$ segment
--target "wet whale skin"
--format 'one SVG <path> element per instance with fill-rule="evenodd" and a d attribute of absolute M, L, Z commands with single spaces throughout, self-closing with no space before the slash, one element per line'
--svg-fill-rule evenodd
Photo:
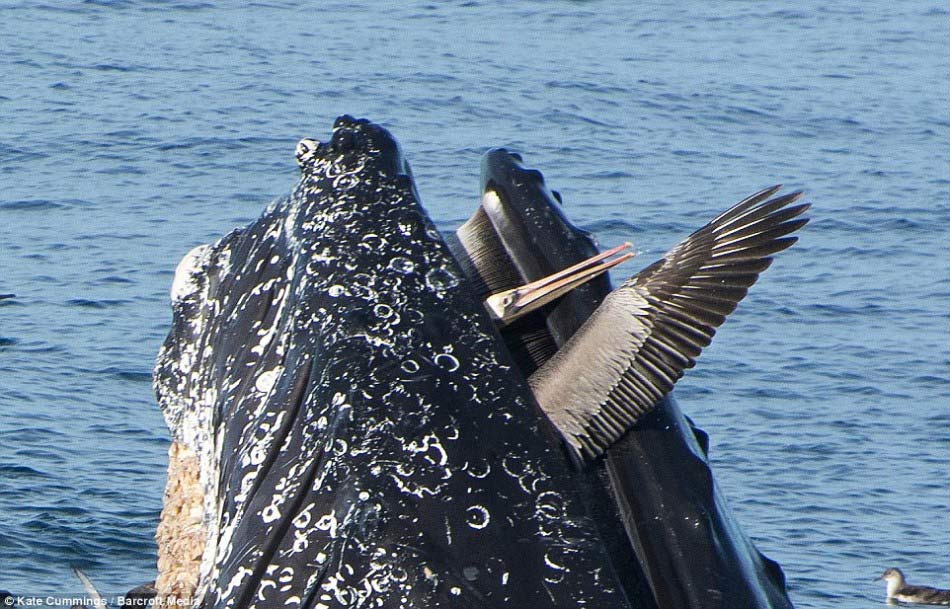
<path fill-rule="evenodd" d="M 289 197 L 273 203 L 256 222 L 188 255 L 178 269 L 173 290 L 174 326 L 159 356 L 155 379 L 158 397 L 174 438 L 198 453 L 208 539 L 198 591 L 202 607 L 594 607 L 610 609 L 636 606 L 625 598 L 575 486 L 569 460 L 542 418 L 521 373 L 515 368 L 497 332 L 441 238 L 419 204 L 408 167 L 391 135 L 377 125 L 341 116 L 330 140 L 302 157 L 302 177 Z"/>

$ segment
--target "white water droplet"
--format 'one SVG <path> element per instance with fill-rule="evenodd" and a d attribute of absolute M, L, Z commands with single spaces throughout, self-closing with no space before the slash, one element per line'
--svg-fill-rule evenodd
<path fill-rule="evenodd" d="M 485 507 L 478 505 L 469 507 L 466 511 L 466 517 L 467 523 L 471 528 L 479 530 L 484 528 L 490 523 L 490 515 L 488 511 Z"/>
<path fill-rule="evenodd" d="M 434 360 L 437 365 L 449 372 L 453 372 L 459 369 L 460 364 L 457 358 L 447 353 L 443 353 L 436 356 Z"/>

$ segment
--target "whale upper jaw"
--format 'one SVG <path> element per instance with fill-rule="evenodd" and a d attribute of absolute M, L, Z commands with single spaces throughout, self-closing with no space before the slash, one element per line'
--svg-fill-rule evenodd
<path fill-rule="evenodd" d="M 493 206 L 483 206 L 503 249 L 495 258 L 508 257 L 524 281 L 532 281 L 552 274 L 598 254 L 599 250 L 591 234 L 573 225 L 562 212 L 560 194 L 548 187 L 541 172 L 525 166 L 520 155 L 503 148 L 494 148 L 485 153 L 481 163 L 481 189 L 484 199 L 495 201 Z M 610 276 L 603 274 L 584 283 L 562 297 L 545 316 L 547 328 L 556 347 L 562 345 L 599 305 L 610 288 Z"/>
<path fill-rule="evenodd" d="M 182 259 L 176 270 L 170 296 L 174 315 L 172 329 L 158 354 L 153 382 L 158 400 L 179 454 L 196 461 L 201 496 L 191 501 L 202 506 L 200 520 L 206 536 L 196 599 L 204 596 L 213 578 L 220 549 L 230 543 L 233 528 L 221 525 L 222 502 L 229 491 L 220 482 L 230 467 L 225 440 L 229 403 L 255 403 L 244 408 L 266 408 L 265 402 L 274 382 L 286 368 L 278 364 L 290 346 L 277 344 L 289 331 L 267 315 L 272 310 L 279 316 L 285 303 L 305 292 L 308 267 L 335 256 L 330 247 L 317 252 L 306 251 L 317 228 L 312 222 L 331 223 L 336 214 L 345 214 L 361 188 L 385 188 L 417 199 L 407 161 L 396 141 L 386 130 L 368 121 L 341 115 L 336 121 L 331 138 L 322 143 L 308 138 L 300 142 L 295 153 L 302 173 L 290 196 L 272 201 L 260 219 L 245 227 L 236 229 L 214 243 L 197 246 Z M 319 194 L 336 190 L 354 193 L 345 201 Z M 239 380 L 242 373 L 250 382 Z"/>

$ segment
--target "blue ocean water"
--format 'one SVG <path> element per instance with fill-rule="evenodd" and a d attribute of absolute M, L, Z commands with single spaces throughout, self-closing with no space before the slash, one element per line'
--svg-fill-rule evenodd
<path fill-rule="evenodd" d="M 950 135 L 950 8 L 932 1 L 799 2 L 792 8 L 754 1 L 632 4 L 618 1 L 327 3 L 265 1 L 237 4 L 167 0 L 5 1 L 0 34 L 0 292 L 18 295 L 0 302 L 0 587 L 31 596 L 79 591 L 69 566 L 79 565 L 103 590 L 121 592 L 154 578 L 154 530 L 160 508 L 168 437 L 150 387 L 151 364 L 171 321 L 167 293 L 176 263 L 186 251 L 256 217 L 268 201 L 288 191 L 296 177 L 293 147 L 301 136 L 326 137 L 337 114 L 363 115 L 387 126 L 401 142 L 411 162 L 423 203 L 445 231 L 455 229 L 477 206 L 480 155 L 492 145 L 518 149 L 563 194 L 567 213 L 609 245 L 632 239 L 641 255 L 614 273 L 615 280 L 632 273 L 736 200 L 773 182 L 804 189 L 815 210 L 799 244 L 780 257 L 677 388 L 680 404 L 711 436 L 714 471 L 739 520 L 761 549 L 784 566 L 797 608 L 856 608 L 883 603 L 883 585 L 869 581 L 887 566 L 900 566 L 917 582 L 950 586 L 950 490 Z"/>

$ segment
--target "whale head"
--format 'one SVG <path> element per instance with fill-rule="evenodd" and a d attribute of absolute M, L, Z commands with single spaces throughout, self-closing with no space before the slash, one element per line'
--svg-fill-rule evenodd
<path fill-rule="evenodd" d="M 193 253 L 180 265 L 173 302 L 174 326 L 160 353 L 155 376 L 156 392 L 175 441 L 193 451 L 199 464 L 202 520 L 207 532 L 196 595 L 207 606 L 454 606 L 572 607 L 584 602 L 606 609 L 625 609 L 628 605 L 573 480 L 569 459 L 542 420 L 525 379 L 513 364 L 490 317 L 419 202 L 409 168 L 393 137 L 380 126 L 341 116 L 328 140 L 301 139 L 294 152 L 302 173 L 289 196 L 272 203 L 258 220 Z"/>

